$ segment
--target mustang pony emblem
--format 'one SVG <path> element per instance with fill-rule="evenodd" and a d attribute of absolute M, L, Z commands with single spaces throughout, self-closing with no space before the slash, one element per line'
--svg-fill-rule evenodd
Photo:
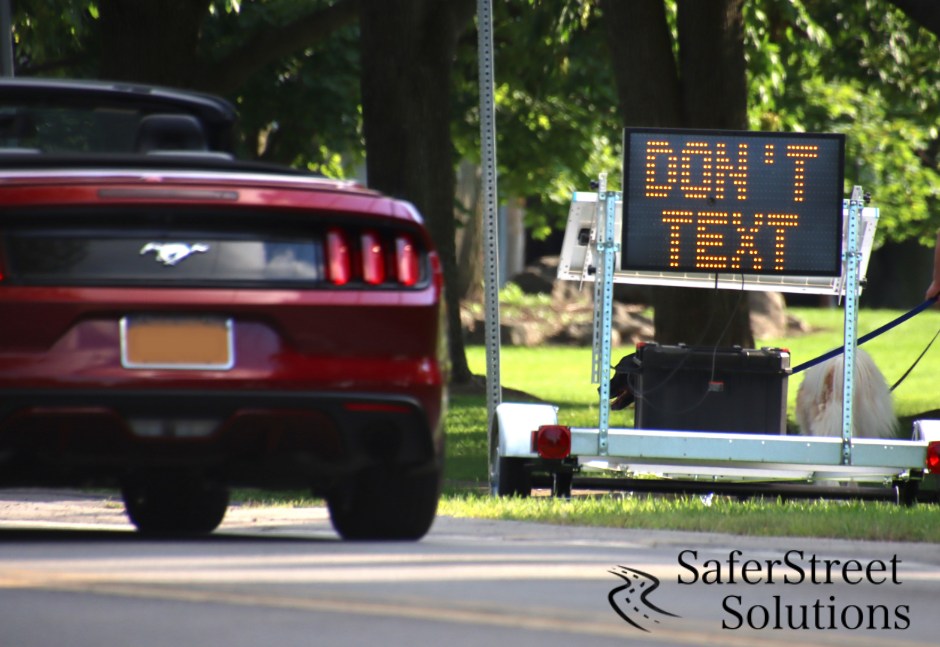
<path fill-rule="evenodd" d="M 191 245 L 186 243 L 160 243 L 153 242 L 146 244 L 140 251 L 141 256 L 152 251 L 156 252 L 156 260 L 167 266 L 171 266 L 175 265 L 189 256 L 194 253 L 208 252 L 210 245 L 199 243 L 195 243 Z"/>

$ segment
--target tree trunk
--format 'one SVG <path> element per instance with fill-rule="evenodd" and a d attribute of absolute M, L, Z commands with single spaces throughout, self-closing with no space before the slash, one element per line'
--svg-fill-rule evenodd
<path fill-rule="evenodd" d="M 637 126 L 678 128 L 682 126 L 679 76 L 667 20 L 664 0 L 602 0 L 601 5 L 612 57 L 620 107 L 625 126 Z"/>
<path fill-rule="evenodd" d="M 678 25 L 681 97 L 684 128 L 743 130 L 748 128 L 747 111 L 746 61 L 744 57 L 743 0 L 678 0 Z M 750 327 L 748 301 L 741 292 L 695 288 L 661 288 L 654 292 L 654 313 L 657 342 L 672 344 L 683 342 L 691 344 L 701 338 L 703 344 L 729 346 L 735 344 L 753 348 L 754 342 Z"/>
<path fill-rule="evenodd" d="M 482 295 L 483 272 L 482 233 L 483 226 L 482 181 L 479 167 L 464 159 L 459 165 L 457 173 L 456 195 L 457 201 L 462 207 L 458 216 L 464 225 L 456 232 L 457 261 L 458 273 L 456 290 L 460 299 L 475 298 Z"/>
<path fill-rule="evenodd" d="M 743 0 L 678 0 L 678 28 L 682 107 L 684 128 L 748 130 L 746 67 L 744 51 Z"/>
<path fill-rule="evenodd" d="M 446 284 L 452 288 L 446 291 L 449 326 L 449 344 L 453 365 L 452 379 L 457 383 L 471 380 L 462 339 L 457 282 L 454 209 L 455 183 L 453 151 L 450 134 L 450 76 L 458 35 L 464 23 L 472 14 L 473 0 L 443 3 L 432 0 L 361 0 L 359 9 L 361 40 L 363 130 L 366 142 L 366 162 L 370 186 L 393 196 L 411 201 L 425 217 L 441 257 Z"/>
<path fill-rule="evenodd" d="M 670 127 L 747 130 L 747 92 L 744 54 L 742 0 L 678 0 L 679 62 L 674 56 L 663 0 L 601 0 L 624 123 L 628 127 Z M 656 341 L 664 344 L 693 343 L 701 339 L 704 344 L 753 346 L 747 299 L 733 292 L 690 288 L 657 288 L 653 292 Z"/>

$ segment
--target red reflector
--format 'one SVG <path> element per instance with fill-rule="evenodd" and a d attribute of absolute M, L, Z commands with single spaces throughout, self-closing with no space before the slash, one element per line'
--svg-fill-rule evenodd
<path fill-rule="evenodd" d="M 381 284 L 385 279 L 385 260 L 381 241 L 376 233 L 369 231 L 364 231 L 361 236 L 363 272 L 363 280 L 367 283 L 372 285 Z"/>
<path fill-rule="evenodd" d="M 343 408 L 348 411 L 361 412 L 379 412 L 402 413 L 410 413 L 411 410 L 406 406 L 402 405 L 386 403 L 359 403 L 354 402 L 343 404 Z"/>
<path fill-rule="evenodd" d="M 336 285 L 344 285 L 350 280 L 350 251 L 347 238 L 343 231 L 337 228 L 332 228 L 327 231 L 327 255 L 328 277 L 331 282 Z"/>
<path fill-rule="evenodd" d="M 561 459 L 566 457 L 570 454 L 571 442 L 570 430 L 567 426 L 551 425 L 540 426 L 538 430 L 537 447 L 538 453 L 542 458 L 551 459 Z"/>
<path fill-rule="evenodd" d="M 398 280 L 402 285 L 409 286 L 415 285 L 419 279 L 419 265 L 417 249 L 411 237 L 403 235 L 396 237 L 397 266 Z"/>
<path fill-rule="evenodd" d="M 926 464 L 928 471 L 934 474 L 940 474 L 940 441 L 936 441 L 928 444 L 927 451 Z"/>

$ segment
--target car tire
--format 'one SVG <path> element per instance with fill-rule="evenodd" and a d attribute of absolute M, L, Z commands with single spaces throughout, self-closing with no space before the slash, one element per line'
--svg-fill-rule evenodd
<path fill-rule="evenodd" d="M 438 468 L 411 471 L 404 467 L 384 466 L 364 470 L 333 488 L 326 498 L 333 527 L 344 540 L 418 540 L 428 532 L 435 516 L 442 485 L 442 470 Z"/>
<path fill-rule="evenodd" d="M 225 515 L 229 501 L 228 489 L 198 478 L 169 475 L 163 478 L 150 478 L 125 485 L 121 490 L 128 516 L 140 533 L 153 534 L 184 533 L 210 533 L 218 527 Z"/>
<path fill-rule="evenodd" d="M 527 497 L 531 495 L 531 478 L 525 467 L 526 459 L 515 457 L 499 457 L 498 470 L 497 495 L 502 496 L 514 496 Z"/>

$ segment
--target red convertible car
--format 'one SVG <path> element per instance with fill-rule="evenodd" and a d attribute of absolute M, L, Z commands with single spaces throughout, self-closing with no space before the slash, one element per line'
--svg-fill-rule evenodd
<path fill-rule="evenodd" d="M 121 488 L 130 520 L 144 532 L 209 532 L 219 525 L 227 509 L 229 487 L 308 488 L 326 499 L 335 529 L 345 538 L 420 538 L 433 521 L 440 492 L 447 362 L 440 265 L 425 226 L 413 206 L 356 185 L 290 169 L 235 160 L 230 153 L 236 112 L 223 99 L 162 89 L 106 83 L 6 79 L 0 82 L 0 486 L 80 486 Z"/>

